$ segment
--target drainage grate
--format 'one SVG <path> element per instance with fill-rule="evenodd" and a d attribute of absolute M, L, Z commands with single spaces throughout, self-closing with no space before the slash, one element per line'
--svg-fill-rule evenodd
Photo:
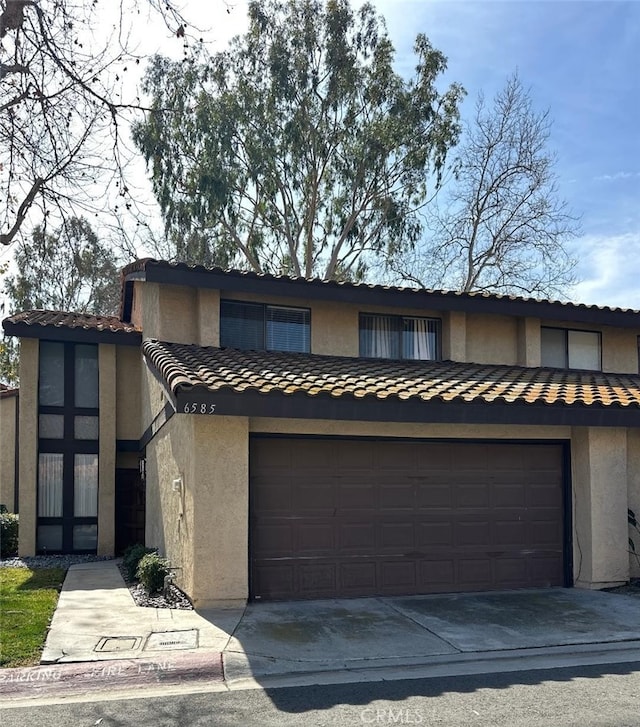
<path fill-rule="evenodd" d="M 191 630 L 160 632 L 155 632 L 150 635 L 144 647 L 145 650 L 180 650 L 197 648 L 198 644 L 198 629 Z"/>
<path fill-rule="evenodd" d="M 117 637 L 101 637 L 94 650 L 98 652 L 111 652 L 128 651 L 137 649 L 141 646 L 142 638 L 140 637 L 135 637 L 119 636 Z"/>

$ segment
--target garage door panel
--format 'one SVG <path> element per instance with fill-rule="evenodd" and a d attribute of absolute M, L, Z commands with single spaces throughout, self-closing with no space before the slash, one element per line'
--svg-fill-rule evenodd
<path fill-rule="evenodd" d="M 390 552 L 404 554 L 404 551 L 411 551 L 415 549 L 415 544 L 414 527 L 413 523 L 397 522 L 384 522 L 379 524 L 378 528 L 379 536 L 379 547 L 381 553 Z"/>
<path fill-rule="evenodd" d="M 417 483 L 416 506 L 423 509 L 450 508 L 454 507 L 454 494 L 450 482 L 441 478 L 437 481 L 431 482 L 426 478 L 421 480 Z"/>
<path fill-rule="evenodd" d="M 489 521 L 464 521 L 456 523 L 455 528 L 455 544 L 459 546 L 466 547 L 470 546 L 477 547 L 482 547 L 491 542 L 491 527 Z"/>
<path fill-rule="evenodd" d="M 562 585 L 564 581 L 563 453 L 560 445 L 513 445 L 501 443 L 437 442 L 252 438 L 250 459 L 251 535 L 251 596 L 276 599 L 432 593 Z"/>
<path fill-rule="evenodd" d="M 466 558 L 462 557 L 457 560 L 457 576 L 456 581 L 461 590 L 466 590 L 483 589 L 488 584 L 493 584 L 492 571 L 492 563 L 491 558 Z"/>
<path fill-rule="evenodd" d="M 475 480 L 468 482 L 460 481 L 454 486 L 455 496 L 455 508 L 485 508 L 490 506 L 490 487 L 488 483 L 482 483 Z"/>
<path fill-rule="evenodd" d="M 454 544 L 454 528 L 452 523 L 448 520 L 440 522 L 420 520 L 417 524 L 416 531 L 416 545 L 417 549 L 431 548 L 435 546 L 453 548 Z"/>
<path fill-rule="evenodd" d="M 332 555 L 336 549 L 336 543 L 337 539 L 334 525 L 323 523 L 307 523 L 304 528 L 297 528 L 297 553 L 302 556 L 319 555 Z"/>
<path fill-rule="evenodd" d="M 254 527 L 252 535 L 252 547 L 255 552 L 260 552 L 263 557 L 277 557 L 291 554 L 295 549 L 295 530 L 291 523 L 279 523 L 274 525 L 262 524 Z"/>
<path fill-rule="evenodd" d="M 419 564 L 419 583 L 423 584 L 422 589 L 428 584 L 428 589 L 420 592 L 446 592 L 455 590 L 455 578 L 456 568 L 455 561 L 450 558 L 444 558 L 440 560 L 421 560 Z"/>
<path fill-rule="evenodd" d="M 296 488 L 292 488 L 292 495 L 290 508 L 294 513 L 321 515 L 319 514 L 330 515 L 334 512 L 336 506 L 336 499 L 333 485 L 330 476 L 322 479 L 302 479 Z"/>
<path fill-rule="evenodd" d="M 342 512 L 350 510 L 354 510 L 361 512 L 364 510 L 375 510 L 378 506 L 378 489 L 370 474 L 363 477 L 358 476 L 352 477 L 339 477 L 335 479 L 336 495 L 336 504 Z"/>
<path fill-rule="evenodd" d="M 382 560 L 380 570 L 380 584 L 386 593 L 402 593 L 415 591 L 416 585 L 416 564 L 410 561 Z"/>
<path fill-rule="evenodd" d="M 291 510 L 291 504 L 292 489 L 290 483 L 286 481 L 283 482 L 282 478 L 272 479 L 262 477 L 256 479 L 252 484 L 255 492 L 254 501 L 254 507 L 259 511 L 264 513 L 269 511 L 285 513 Z"/>
<path fill-rule="evenodd" d="M 340 524 L 340 535 L 339 537 L 340 549 L 345 555 L 362 554 L 374 554 L 376 546 L 375 524 L 370 522 L 348 522 Z"/>
<path fill-rule="evenodd" d="M 378 503 L 380 509 L 394 511 L 400 509 L 406 509 L 413 512 L 415 508 L 415 486 L 410 480 L 406 479 L 402 480 L 400 476 L 396 476 L 392 481 L 387 483 L 383 482 L 378 485 L 379 496 Z"/>

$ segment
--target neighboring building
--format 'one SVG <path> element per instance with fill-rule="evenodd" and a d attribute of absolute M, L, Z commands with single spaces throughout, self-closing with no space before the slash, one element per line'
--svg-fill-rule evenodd
<path fill-rule="evenodd" d="M 640 511 L 640 377 L 638 373 L 638 312 L 484 294 L 464 294 L 298 279 L 141 260 L 123 270 L 123 302 L 119 319 L 38 310 L 21 313 L 4 320 L 5 333 L 20 337 L 20 552 L 120 552 L 127 544 L 144 539 L 172 561 L 179 584 L 199 606 L 256 600 L 485 590 L 571 585 L 595 589 L 625 582 L 630 577 L 627 508 Z"/>
<path fill-rule="evenodd" d="M 17 449 L 17 432 L 19 409 L 19 390 L 0 383 L 0 505 L 4 505 L 9 512 L 17 512 L 18 504 L 18 493 L 16 485 L 17 479 L 17 459 L 16 455 Z"/>

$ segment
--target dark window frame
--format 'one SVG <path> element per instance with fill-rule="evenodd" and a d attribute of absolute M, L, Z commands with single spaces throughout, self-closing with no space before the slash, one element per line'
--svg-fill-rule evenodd
<path fill-rule="evenodd" d="M 223 323 L 224 313 L 223 308 L 225 304 L 231 304 L 249 306 L 254 307 L 261 310 L 262 318 L 262 347 L 254 349 L 244 348 L 238 350 L 258 350 L 274 352 L 297 353 L 311 353 L 311 308 L 303 306 L 294 306 L 276 303 L 270 303 L 222 298 L 220 301 L 220 343 L 221 347 L 238 348 L 227 344 L 223 341 Z M 272 348 L 267 347 L 267 332 L 268 320 L 267 311 L 270 309 L 280 309 L 296 311 L 301 311 L 307 314 L 307 321 L 304 322 L 308 330 L 307 341 L 308 345 L 305 350 L 295 351 L 291 351 L 286 349 Z"/>
<path fill-rule="evenodd" d="M 392 314 L 376 312 L 360 311 L 358 319 L 358 331 L 359 357 L 375 360 L 391 360 L 414 361 L 442 361 L 442 319 L 437 317 L 413 315 Z M 399 345 L 399 350 L 401 357 L 397 359 L 384 357 L 366 356 L 362 353 L 362 347 L 360 337 L 362 329 L 362 321 L 364 316 L 393 319 L 398 325 L 397 332 L 400 338 Z M 424 359 L 406 358 L 402 356 L 403 346 L 402 338 L 403 330 L 403 325 L 405 320 L 422 320 L 434 323 L 436 324 L 436 354 L 434 358 Z"/>
<path fill-rule="evenodd" d="M 98 525 L 98 513 L 94 516 L 75 516 L 73 512 L 74 508 L 74 459 L 76 454 L 94 454 L 99 456 L 99 440 L 75 439 L 75 416 L 99 416 L 99 407 L 75 407 L 75 343 L 45 339 L 41 343 L 63 343 L 64 379 L 64 394 L 63 406 L 39 405 L 40 381 L 40 356 L 38 372 L 38 419 L 40 414 L 57 414 L 63 416 L 63 435 L 62 439 L 40 438 L 38 429 L 38 455 L 48 453 L 63 455 L 62 506 L 62 517 L 49 517 L 37 515 L 36 527 L 50 525 L 60 525 L 62 529 L 62 549 L 58 551 L 46 551 L 51 553 L 95 554 L 98 548 L 91 549 L 73 549 L 73 526 L 78 525 Z M 86 344 L 81 344 L 95 346 L 98 363 L 98 397 L 99 395 L 99 344 Z M 36 513 L 38 513 L 40 492 L 38 475 L 36 494 Z"/>
<path fill-rule="evenodd" d="M 574 328 L 569 328 L 561 326 L 548 326 L 540 325 L 541 335 L 541 359 L 542 357 L 542 330 L 546 329 L 551 330 L 562 331 L 564 335 L 564 356 L 565 364 L 563 370 L 586 370 L 602 372 L 603 368 L 602 336 L 602 332 L 597 330 Z M 569 333 L 572 332 L 598 334 L 598 348 L 599 368 L 595 369 L 587 369 L 573 368 L 569 366 Z"/>

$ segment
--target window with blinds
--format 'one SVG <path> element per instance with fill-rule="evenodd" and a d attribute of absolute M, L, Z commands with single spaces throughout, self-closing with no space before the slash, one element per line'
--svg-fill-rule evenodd
<path fill-rule="evenodd" d="M 220 342 L 222 347 L 226 347 L 247 350 L 262 350 L 309 353 L 310 349 L 310 309 L 222 300 L 220 311 Z"/>
<path fill-rule="evenodd" d="M 374 358 L 429 360 L 438 360 L 440 356 L 440 323 L 439 319 L 368 314 L 361 314 L 359 330 L 360 356 Z"/>

